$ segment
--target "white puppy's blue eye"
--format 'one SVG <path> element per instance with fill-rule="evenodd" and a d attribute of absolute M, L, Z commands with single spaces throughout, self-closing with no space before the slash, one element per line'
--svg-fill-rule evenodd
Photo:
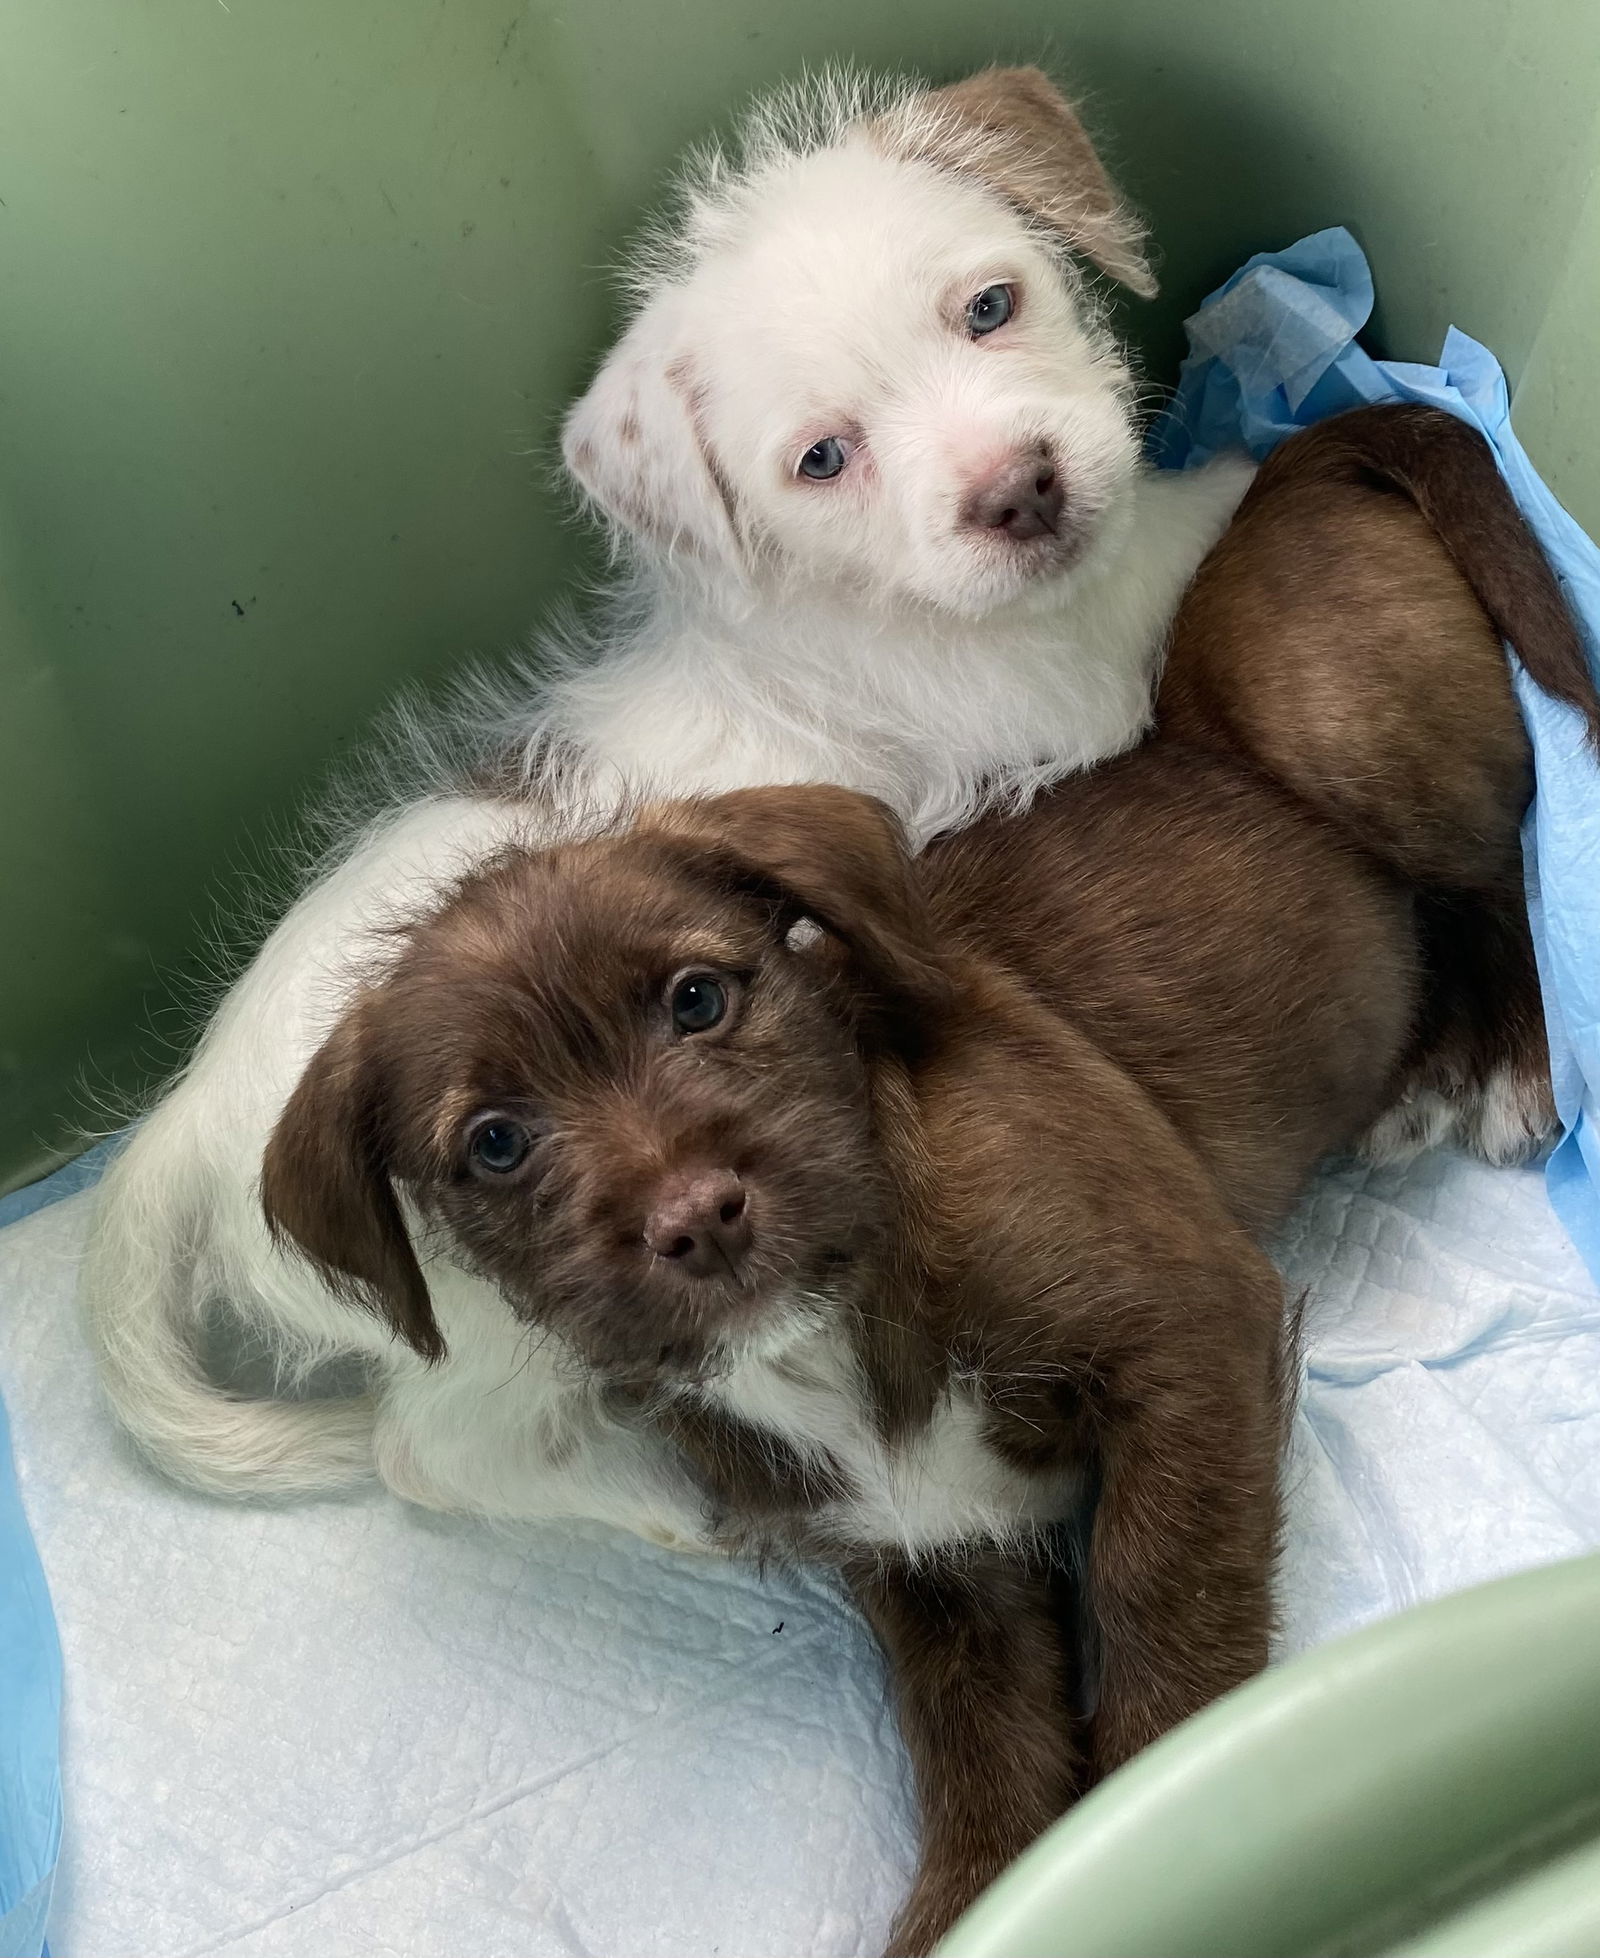
<path fill-rule="evenodd" d="M 1015 311 L 1016 297 L 1014 287 L 1003 283 L 989 286 L 977 294 L 968 304 L 965 317 L 968 330 L 973 337 L 982 337 L 997 330 L 1011 319 Z"/>
<path fill-rule="evenodd" d="M 799 473 L 814 480 L 829 480 L 839 475 L 845 466 L 849 453 L 845 444 L 838 438 L 829 436 L 815 443 L 801 456 L 798 466 Z"/>

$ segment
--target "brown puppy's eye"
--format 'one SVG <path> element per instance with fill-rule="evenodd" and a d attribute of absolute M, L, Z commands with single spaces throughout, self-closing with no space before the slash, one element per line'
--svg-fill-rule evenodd
<path fill-rule="evenodd" d="M 474 1167 L 492 1175 L 507 1175 L 522 1165 L 532 1148 L 532 1137 L 522 1124 L 503 1118 L 493 1118 L 482 1123 L 474 1130 L 469 1143 L 469 1154 Z"/>
<path fill-rule="evenodd" d="M 687 973 L 672 982 L 669 1003 L 674 1029 L 681 1034 L 690 1035 L 706 1032 L 723 1022 L 727 1014 L 729 1002 L 727 989 L 719 979 L 708 973 Z"/>

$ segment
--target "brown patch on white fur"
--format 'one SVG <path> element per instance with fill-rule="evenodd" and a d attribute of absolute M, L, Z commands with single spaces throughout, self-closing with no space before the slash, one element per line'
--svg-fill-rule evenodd
<path fill-rule="evenodd" d="M 892 154 L 911 156 L 977 176 L 1139 297 L 1152 298 L 1158 289 L 1146 252 L 1147 229 L 1109 176 L 1075 110 L 1039 68 L 994 68 L 909 101 L 872 125 L 874 137 Z"/>
<path fill-rule="evenodd" d="M 584 431 L 570 415 L 564 439 L 567 467 L 582 491 L 610 520 L 690 560 L 736 566 L 743 551 L 730 487 L 711 453 L 697 404 L 696 381 L 688 355 L 661 364 L 647 357 L 636 358 L 624 372 L 624 397 L 614 412 Z"/>

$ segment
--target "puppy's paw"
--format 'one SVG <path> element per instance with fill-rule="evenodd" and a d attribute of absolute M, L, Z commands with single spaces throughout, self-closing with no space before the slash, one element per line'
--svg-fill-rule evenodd
<path fill-rule="evenodd" d="M 1355 1147 L 1359 1158 L 1378 1166 L 1401 1166 L 1435 1146 L 1453 1145 L 1496 1167 L 1512 1166 L 1532 1159 L 1555 1138 L 1560 1126 L 1547 1074 L 1506 1065 L 1495 1070 L 1484 1085 L 1443 1091 L 1430 1087 L 1413 1088 L 1374 1122 Z"/>
<path fill-rule="evenodd" d="M 1457 1116 L 1453 1102 L 1432 1088 L 1416 1088 L 1408 1091 L 1376 1120 L 1355 1144 L 1355 1155 L 1374 1166 L 1402 1166 L 1451 1137 Z"/>
<path fill-rule="evenodd" d="M 1528 1161 L 1556 1138 L 1560 1125 L 1548 1076 L 1508 1066 L 1496 1069 L 1484 1086 L 1463 1098 L 1456 1112 L 1460 1145 L 1490 1164 L 1506 1167 Z"/>

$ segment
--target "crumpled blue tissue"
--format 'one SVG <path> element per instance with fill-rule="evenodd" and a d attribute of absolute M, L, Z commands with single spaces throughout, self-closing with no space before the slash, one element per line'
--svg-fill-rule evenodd
<path fill-rule="evenodd" d="M 1374 360 L 1355 343 L 1373 304 L 1373 279 L 1362 249 L 1348 231 L 1339 226 L 1310 235 L 1282 252 L 1256 254 L 1185 322 L 1190 345 L 1174 400 L 1151 431 L 1151 454 L 1162 467 L 1189 468 L 1241 445 L 1259 460 L 1297 429 L 1357 405 L 1404 400 L 1440 406 L 1484 433 L 1523 514 L 1540 539 L 1584 636 L 1591 665 L 1600 673 L 1600 551 L 1542 483 L 1511 428 L 1507 383 L 1487 349 L 1452 327 L 1436 366 Z M 1546 1182 L 1553 1207 L 1591 1271 L 1600 1279 L 1600 770 L 1577 715 L 1537 687 L 1513 658 L 1515 690 L 1534 748 L 1537 788 L 1523 834 L 1527 886 L 1548 1027 L 1555 1095 L 1565 1132 L 1546 1163 Z"/>

